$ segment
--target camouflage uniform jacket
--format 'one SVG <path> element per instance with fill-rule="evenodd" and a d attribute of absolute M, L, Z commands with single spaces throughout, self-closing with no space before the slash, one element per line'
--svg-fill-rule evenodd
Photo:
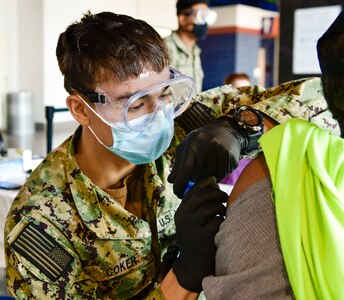
<path fill-rule="evenodd" d="M 176 121 L 175 136 L 170 147 L 157 161 L 143 166 L 142 212 L 143 217 L 139 218 L 127 211 L 113 198 L 90 181 L 79 168 L 74 157 L 74 143 L 78 138 L 80 129 L 60 146 L 53 150 L 34 171 L 19 192 L 12 205 L 5 224 L 5 248 L 7 268 L 7 288 L 16 299 L 128 299 L 144 291 L 139 297 L 150 299 L 163 299 L 159 287 L 154 287 L 154 279 L 160 263 L 162 255 L 175 232 L 173 220 L 174 213 L 180 201 L 172 192 L 172 186 L 166 181 L 175 155 L 176 146 L 185 136 L 185 132 Z M 255 86 L 238 91 L 231 86 L 224 86 L 202 93 L 196 99 L 211 108 L 212 117 L 217 117 L 240 105 L 253 105 L 281 123 L 293 117 L 302 118 L 313 122 L 326 129 L 338 130 L 338 123 L 331 118 L 323 98 L 319 78 L 295 81 L 267 90 Z"/>
<path fill-rule="evenodd" d="M 201 50 L 199 46 L 195 44 L 191 52 L 179 37 L 177 33 L 173 32 L 170 36 L 165 37 L 164 40 L 166 44 L 169 51 L 170 60 L 170 64 L 178 70 L 183 74 L 187 76 L 191 77 L 195 80 L 196 93 L 201 93 L 202 89 L 204 74 L 202 67 L 200 55 L 201 55 Z"/>

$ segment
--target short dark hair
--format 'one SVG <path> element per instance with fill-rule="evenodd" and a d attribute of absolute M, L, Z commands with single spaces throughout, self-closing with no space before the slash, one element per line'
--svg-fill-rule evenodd
<path fill-rule="evenodd" d="M 160 72 L 168 65 L 168 51 L 164 42 L 160 35 L 147 23 L 141 20 L 135 19 L 129 16 L 116 14 L 111 12 L 102 12 L 97 14 L 93 14 L 89 11 L 83 15 L 80 21 L 72 24 L 59 36 L 56 53 L 60 70 L 64 76 L 64 87 L 69 93 L 73 93 L 73 88 L 78 87 L 89 89 L 94 89 L 97 83 L 111 78 L 117 80 L 122 81 L 132 77 L 136 77 L 146 68 L 153 71 Z"/>
<path fill-rule="evenodd" d="M 178 0 L 176 4 L 177 14 L 178 15 L 184 11 L 189 9 L 190 8 L 194 5 L 200 3 L 204 3 L 208 5 L 209 7 L 209 1 L 207 0 Z"/>
<path fill-rule="evenodd" d="M 233 81 L 238 80 L 246 80 L 250 81 L 250 77 L 245 73 L 231 73 L 227 75 L 224 80 L 224 84 L 231 84 Z"/>

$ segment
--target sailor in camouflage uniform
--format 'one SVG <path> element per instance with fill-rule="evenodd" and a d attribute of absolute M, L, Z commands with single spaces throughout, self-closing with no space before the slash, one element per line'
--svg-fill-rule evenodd
<path fill-rule="evenodd" d="M 282 122 L 293 117 L 303 118 L 316 123 L 321 127 L 336 131 L 339 127 L 327 111 L 319 79 L 313 78 L 295 81 L 267 90 L 255 86 L 238 90 L 230 86 L 223 86 L 203 93 L 190 102 L 193 84 L 191 79 L 180 74 L 168 65 L 167 52 L 162 40 L 148 24 L 131 18 L 106 12 L 93 15 L 89 12 L 77 23 L 73 24 L 60 36 L 57 51 L 60 68 L 65 78 L 65 87 L 70 94 L 67 100 L 69 110 L 80 125 L 74 134 L 49 154 L 33 172 L 16 197 L 7 218 L 5 228 L 5 248 L 7 268 L 7 286 L 10 293 L 18 299 L 177 299 L 187 295 L 191 299 L 202 298 L 201 283 L 203 277 L 213 273 L 215 262 L 214 237 L 223 218 L 224 208 L 221 203 L 228 198 L 210 179 L 198 180 L 202 169 L 202 177 L 217 174 L 218 181 L 237 165 L 242 148 L 231 131 L 221 131 L 225 125 L 218 120 L 212 128 L 213 121 L 241 105 L 251 105 L 263 112 L 266 119 Z M 226 155 L 232 159 L 209 169 L 198 164 L 211 165 L 220 158 L 216 150 L 225 148 L 213 143 L 211 134 L 233 142 Z M 177 235 L 180 255 L 167 269 L 161 262 L 164 254 Z M 184 157 L 198 157 L 193 165 L 184 165 L 184 158 L 175 158 L 178 144 L 182 145 Z M 174 193 L 172 183 L 177 183 L 177 194 L 184 194 L 186 185 L 190 178 L 198 182 L 180 200 Z M 132 118 L 130 114 L 136 114 L 156 97 L 156 90 L 160 101 L 142 115 Z M 119 100 L 117 90 L 126 94 Z M 206 207 L 205 211 L 197 206 L 198 202 Z M 118 110 L 122 119 L 115 119 Z M 190 202 L 195 209 L 186 207 Z M 204 135 L 191 135 L 195 131 Z M 178 116 L 187 106 L 188 110 Z M 146 144 L 140 144 L 144 137 Z M 196 143 L 197 136 L 201 143 Z M 133 147 L 126 148 L 127 143 Z"/>

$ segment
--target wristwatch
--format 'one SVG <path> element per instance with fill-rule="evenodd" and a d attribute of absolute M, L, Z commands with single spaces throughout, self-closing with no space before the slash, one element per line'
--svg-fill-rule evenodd
<path fill-rule="evenodd" d="M 260 138 L 263 133 L 263 126 L 264 126 L 262 114 L 257 110 L 249 106 L 241 106 L 232 112 L 232 122 L 239 130 L 247 140 L 247 146 L 243 149 L 242 153 L 247 154 L 254 150 L 257 150 L 259 147 L 258 139 Z"/>

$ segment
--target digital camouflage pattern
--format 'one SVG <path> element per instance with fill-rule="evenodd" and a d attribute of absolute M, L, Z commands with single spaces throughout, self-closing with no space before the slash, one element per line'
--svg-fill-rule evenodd
<path fill-rule="evenodd" d="M 165 43 L 169 51 L 170 63 L 173 67 L 180 71 L 181 73 L 194 79 L 195 83 L 195 93 L 197 94 L 201 92 L 202 90 L 204 74 L 202 67 L 200 55 L 201 55 L 201 50 L 199 46 L 195 44 L 192 51 L 189 50 L 179 37 L 175 31 L 171 35 L 164 38 Z"/>
<path fill-rule="evenodd" d="M 170 147 L 157 161 L 143 166 L 142 188 L 143 217 L 139 218 L 127 211 L 113 198 L 90 181 L 79 168 L 74 157 L 75 142 L 79 139 L 81 127 L 60 146 L 51 152 L 35 170 L 19 192 L 12 205 L 5 224 L 5 248 L 7 268 L 7 289 L 17 299 L 127 299 L 141 293 L 139 299 L 164 299 L 159 288 L 154 286 L 154 278 L 159 267 L 162 255 L 174 236 L 175 230 L 173 218 L 180 201 L 173 193 L 172 186 L 167 180 L 175 156 L 176 146 L 185 136 L 184 130 L 176 125 L 175 136 Z M 290 82 L 270 89 L 265 89 L 255 86 L 244 88 L 238 90 L 229 85 L 220 87 L 201 93 L 196 99 L 212 109 L 213 118 L 229 113 L 230 109 L 243 105 L 252 105 L 277 121 L 284 122 L 293 117 L 303 118 L 314 123 L 323 128 L 339 133 L 338 125 L 327 110 L 327 105 L 322 95 L 320 80 L 316 78 L 310 78 Z"/>
<path fill-rule="evenodd" d="M 41 164 L 33 173 L 14 201 L 6 225 L 7 238 L 12 247 L 7 247 L 8 266 L 7 273 L 9 290 L 19 299 L 26 299 L 31 295 L 38 299 L 129 299 L 151 283 L 159 265 L 160 254 L 166 247 L 175 231 L 173 220 L 174 212 L 180 201 L 173 193 L 171 187 L 166 180 L 169 169 L 169 161 L 164 157 L 157 162 L 145 165 L 143 180 L 144 190 L 142 191 L 143 219 L 139 218 L 126 211 L 122 206 L 89 180 L 78 167 L 74 155 L 74 145 L 73 140 L 78 138 L 80 131 L 74 137 L 69 139 L 47 156 Z M 34 260 L 30 261 L 17 251 L 13 251 L 13 246 L 16 242 L 19 234 L 30 222 L 53 238 L 57 244 L 67 251 L 74 258 L 55 282 L 41 271 Z M 37 261 L 47 260 L 46 255 L 43 251 L 37 255 Z M 27 252 L 34 247 L 30 243 L 27 247 Z M 46 243 L 42 238 L 41 243 Z"/>

